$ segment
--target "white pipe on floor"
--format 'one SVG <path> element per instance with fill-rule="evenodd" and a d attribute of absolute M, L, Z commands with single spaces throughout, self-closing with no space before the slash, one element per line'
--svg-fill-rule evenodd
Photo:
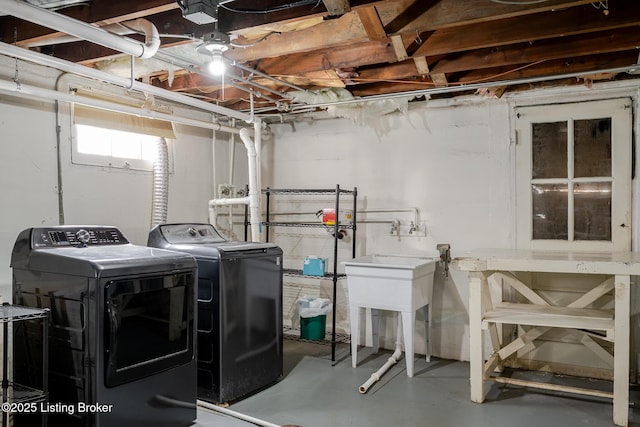
<path fill-rule="evenodd" d="M 226 408 L 221 407 L 204 401 L 196 400 L 197 405 L 205 409 L 217 412 L 240 419 L 251 423 L 259 426 L 268 427 L 282 427 L 280 426 L 260 419 L 236 412 Z"/>
<path fill-rule="evenodd" d="M 143 58 L 150 58 L 156 53 L 160 45 L 160 39 L 158 31 L 152 23 L 143 19 L 139 19 L 129 22 L 127 26 L 145 33 L 145 43 L 110 33 L 101 28 L 86 23 L 67 16 L 38 7 L 22 1 L 14 0 L 5 0 L 0 3 L 0 11 L 18 18 L 62 32 L 125 53 Z"/>
<path fill-rule="evenodd" d="M 397 336 L 395 350 L 384 365 L 374 373 L 371 376 L 368 380 L 359 387 L 359 392 L 362 394 L 366 393 L 371 386 L 380 379 L 383 374 L 392 366 L 398 362 L 402 355 L 402 328 L 400 314 L 396 312 L 397 316 Z"/>

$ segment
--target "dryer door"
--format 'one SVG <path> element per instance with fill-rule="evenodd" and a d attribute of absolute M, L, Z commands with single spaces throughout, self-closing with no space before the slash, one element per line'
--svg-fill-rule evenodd
<path fill-rule="evenodd" d="M 194 356 L 194 304 L 195 298 L 194 271 L 180 273 L 147 277 L 127 278 L 111 280 L 105 284 L 104 290 L 105 296 L 104 348 L 106 364 L 105 371 L 105 386 L 111 387 L 138 379 L 189 362 Z"/>

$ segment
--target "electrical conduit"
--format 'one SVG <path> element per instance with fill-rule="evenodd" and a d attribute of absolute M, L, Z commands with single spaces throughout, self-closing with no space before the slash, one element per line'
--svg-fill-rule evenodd
<path fill-rule="evenodd" d="M 359 387 L 359 392 L 362 394 L 366 393 L 371 386 L 381 378 L 381 377 L 388 369 L 399 361 L 402 355 L 402 326 L 401 322 L 400 313 L 396 313 L 397 324 L 397 328 L 395 349 L 394 353 L 390 356 L 385 364 L 379 369 L 374 373 L 371 376 L 368 380 Z"/>
<path fill-rule="evenodd" d="M 150 58 L 156 53 L 160 46 L 160 39 L 158 31 L 152 23 L 143 19 L 139 19 L 127 23 L 128 27 L 145 33 L 145 43 L 107 32 L 103 29 L 61 14 L 54 12 L 17 0 L 5 0 L 0 3 L 0 11 L 5 13 L 79 38 L 141 58 Z"/>

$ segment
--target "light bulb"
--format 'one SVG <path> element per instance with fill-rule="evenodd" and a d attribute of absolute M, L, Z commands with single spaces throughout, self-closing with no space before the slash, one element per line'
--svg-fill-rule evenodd
<path fill-rule="evenodd" d="M 212 54 L 212 58 L 208 65 L 208 69 L 211 74 L 216 75 L 221 75 L 224 73 L 225 67 L 221 53 L 216 52 Z"/>

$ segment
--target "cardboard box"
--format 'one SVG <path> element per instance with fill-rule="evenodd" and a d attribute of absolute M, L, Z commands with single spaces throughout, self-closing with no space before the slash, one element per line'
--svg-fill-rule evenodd
<path fill-rule="evenodd" d="M 313 256 L 305 257 L 303 267 L 303 274 L 313 276 L 324 276 L 325 273 L 326 259 Z"/>

